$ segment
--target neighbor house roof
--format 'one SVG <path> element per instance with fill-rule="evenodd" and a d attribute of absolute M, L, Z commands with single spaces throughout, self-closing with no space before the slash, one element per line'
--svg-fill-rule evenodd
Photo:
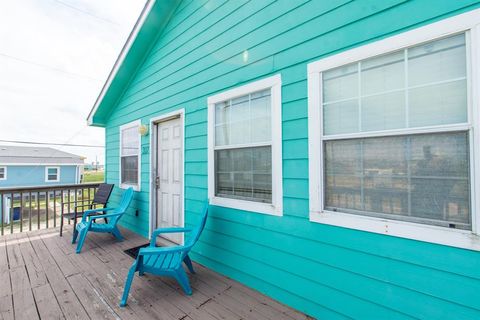
<path fill-rule="evenodd" d="M 98 126 L 104 126 L 110 112 L 116 104 L 147 54 L 155 43 L 156 38 L 164 28 L 174 10 L 180 2 L 180 0 L 148 0 L 128 39 L 116 61 L 87 119 L 89 125 Z"/>
<path fill-rule="evenodd" d="M 84 157 L 61 151 L 56 149 L 45 147 L 32 147 L 10 146 L 0 146 L 0 165 L 11 164 L 47 164 L 54 165 L 56 164 L 61 165 L 72 164 L 76 165 L 84 163 Z"/>

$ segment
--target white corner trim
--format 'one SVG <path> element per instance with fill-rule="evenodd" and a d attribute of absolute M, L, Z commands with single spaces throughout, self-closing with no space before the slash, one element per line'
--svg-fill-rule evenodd
<path fill-rule="evenodd" d="M 281 79 L 281 75 L 279 74 L 273 76 L 249 83 L 245 85 L 228 90 L 207 98 L 208 106 L 208 195 L 212 205 L 215 205 L 253 212 L 279 216 L 283 216 L 283 189 L 282 166 L 282 118 Z M 271 100 L 272 106 L 271 115 L 272 139 L 271 143 L 272 149 L 272 204 L 267 204 L 253 201 L 225 198 L 215 196 L 215 178 L 214 147 L 215 139 L 214 135 L 215 115 L 215 103 L 220 102 L 251 93 L 264 90 L 271 88 Z"/>
<path fill-rule="evenodd" d="M 0 181 L 7 180 L 7 170 L 8 172 L 7 166 L 0 166 L 0 169 L 3 169 L 3 178 L 0 178 Z"/>
<path fill-rule="evenodd" d="M 60 180 L 61 168 L 57 166 L 46 166 L 45 169 L 45 182 L 49 183 L 50 182 L 59 182 Z M 55 180 L 49 180 L 48 177 L 48 170 L 50 169 L 56 169 L 57 173 L 57 179 Z"/>
<path fill-rule="evenodd" d="M 97 110 L 101 102 L 104 98 L 106 93 L 111 85 L 117 74 L 120 67 L 123 63 L 139 32 L 143 26 L 145 21 L 154 5 L 155 0 L 148 0 L 141 14 L 128 38 L 117 59 L 104 85 L 101 90 L 100 94 L 96 100 L 94 105 L 89 114 L 87 118 L 87 124 L 92 125 L 93 121 L 93 117 Z"/>
<path fill-rule="evenodd" d="M 155 181 L 157 158 L 157 152 L 156 148 L 158 139 L 157 133 L 154 126 L 159 123 L 180 117 L 182 128 L 182 157 L 183 161 L 182 166 L 182 187 L 181 185 L 182 192 L 181 199 L 183 215 L 184 216 L 183 223 L 184 225 L 185 221 L 185 151 L 185 109 L 183 108 L 151 118 L 149 123 L 150 143 L 149 151 L 150 149 L 149 194 L 149 239 L 155 227 L 155 222 L 154 215 L 157 211 Z M 184 240 L 182 237 L 182 244 Z"/>
<path fill-rule="evenodd" d="M 310 221 L 341 227 L 451 246 L 480 251 L 480 186 L 480 131 L 478 127 L 480 120 L 480 92 L 480 8 L 465 13 L 381 40 L 334 55 L 325 58 L 308 65 L 308 129 L 309 145 L 309 199 Z M 461 32 L 466 32 L 467 56 L 467 78 L 469 78 L 469 123 L 452 126 L 443 126 L 441 131 L 464 130 L 469 130 L 470 138 L 471 189 L 472 231 L 455 229 L 430 225 L 337 212 L 333 212 L 323 209 L 324 204 L 322 132 L 322 72 L 340 66 L 356 62 L 379 55 L 385 54 Z M 367 136 L 390 135 L 400 134 L 401 130 L 389 132 L 378 132 L 361 134 Z M 409 130 L 409 132 L 427 132 L 440 130 L 432 127 Z M 361 135 L 352 134 L 352 139 Z M 335 135 L 326 139 L 336 139 Z M 343 139 L 350 136 L 342 135 Z"/>
<path fill-rule="evenodd" d="M 138 160 L 138 179 L 137 177 L 138 183 L 136 184 L 132 184 L 122 183 L 122 162 L 121 160 L 122 156 L 121 151 L 122 153 L 121 143 L 122 145 L 122 134 L 123 130 L 128 129 L 134 127 L 140 127 L 141 123 L 141 119 L 138 119 L 120 126 L 119 129 L 119 149 L 118 147 L 119 153 L 119 184 L 120 188 L 125 189 L 132 187 L 136 191 L 141 191 L 141 152 L 142 148 L 141 141 L 141 136 L 138 132 L 138 150 L 137 154 Z"/>

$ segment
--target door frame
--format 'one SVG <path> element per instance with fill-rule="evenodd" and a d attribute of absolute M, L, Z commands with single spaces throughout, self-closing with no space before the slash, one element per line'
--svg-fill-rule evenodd
<path fill-rule="evenodd" d="M 164 122 L 178 118 L 180 118 L 182 129 L 182 153 L 181 178 L 182 176 L 181 186 L 182 192 L 181 197 L 182 209 L 181 211 L 183 216 L 182 223 L 182 228 L 185 223 L 185 203 L 184 199 L 185 187 L 185 109 L 183 108 L 162 115 L 151 118 L 149 122 L 150 142 L 149 149 L 150 153 L 149 178 L 149 231 L 148 235 L 151 239 L 152 232 L 157 227 L 155 226 L 157 209 L 157 204 L 155 184 L 155 176 L 157 161 L 157 152 L 156 148 L 158 139 L 155 127 L 158 123 Z M 183 242 L 183 235 L 182 237 L 182 244 Z"/>

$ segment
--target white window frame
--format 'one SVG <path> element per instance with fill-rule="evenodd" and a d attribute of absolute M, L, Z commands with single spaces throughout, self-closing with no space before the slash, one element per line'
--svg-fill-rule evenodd
<path fill-rule="evenodd" d="M 122 183 L 122 160 L 121 162 L 122 154 L 122 135 L 123 131 L 130 128 L 135 127 L 139 128 L 141 125 L 141 120 L 139 119 L 120 126 L 119 129 L 119 182 L 120 188 L 125 189 L 132 187 L 136 191 L 141 191 L 141 136 L 139 132 L 137 132 L 138 140 L 138 150 L 137 154 L 138 162 L 138 173 L 137 171 L 138 179 L 138 183 L 134 184 Z"/>
<path fill-rule="evenodd" d="M 429 242 L 480 251 L 480 194 L 476 190 L 480 190 L 480 134 L 479 130 L 480 116 L 479 90 L 480 80 L 480 8 L 447 19 L 369 44 L 340 53 L 309 64 L 308 69 L 308 125 L 309 147 L 309 200 L 310 221 L 319 223 Z M 323 169 L 323 155 L 322 144 L 326 139 L 322 137 L 322 72 L 337 67 L 360 61 L 365 59 L 414 46 L 430 41 L 456 34 L 466 32 L 467 67 L 468 117 L 468 123 L 446 126 L 442 126 L 442 131 L 450 131 L 464 130 L 469 132 L 472 230 L 462 230 L 395 220 L 324 210 Z M 355 134 L 350 134 L 351 138 L 360 137 L 369 137 L 420 133 L 439 132 L 435 127 L 407 129 Z M 336 139 L 334 134 L 327 139 Z"/>
<path fill-rule="evenodd" d="M 281 94 L 281 75 L 279 74 L 256 81 L 215 95 L 208 98 L 208 193 L 211 205 L 226 207 L 253 212 L 279 216 L 283 214 L 282 204 L 283 200 L 282 175 L 282 149 Z M 221 102 L 266 89 L 271 89 L 271 124 L 272 132 L 271 136 L 272 164 L 272 203 L 263 203 L 252 201 L 228 198 L 215 196 L 215 168 L 214 164 L 215 138 L 215 104 Z"/>
<path fill-rule="evenodd" d="M 61 169 L 59 166 L 49 166 L 45 167 L 45 182 L 58 182 L 60 181 L 60 177 Z M 49 180 L 48 177 L 49 176 L 48 171 L 50 169 L 56 169 L 57 171 L 57 178 L 54 180 Z"/>
<path fill-rule="evenodd" d="M 4 174 L 3 178 L 0 178 L 0 181 L 5 180 L 7 180 L 7 167 L 5 166 L 0 166 L 0 169 L 3 169 L 4 170 Z"/>

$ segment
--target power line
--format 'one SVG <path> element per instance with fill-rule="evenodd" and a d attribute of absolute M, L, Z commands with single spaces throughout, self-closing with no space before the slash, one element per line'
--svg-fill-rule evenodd
<path fill-rule="evenodd" d="M 29 64 L 48 69 L 58 72 L 71 75 L 74 76 L 84 78 L 95 81 L 103 81 L 103 80 L 95 78 L 89 76 L 71 72 L 63 69 L 43 64 L 27 60 L 7 54 L 0 52 L 0 56 L 11 59 L 28 64 Z"/>
<path fill-rule="evenodd" d="M 55 2 L 71 9 L 87 15 L 102 21 L 108 23 L 118 26 L 120 26 L 120 24 L 105 18 L 100 17 L 91 13 L 91 12 L 81 9 L 72 5 L 59 0 L 52 0 Z"/>
<path fill-rule="evenodd" d="M 23 144 L 38 145 L 47 145 L 64 146 L 83 147 L 100 148 L 104 148 L 104 146 L 96 145 L 80 144 L 60 143 L 39 142 L 24 141 L 16 140 L 15 140 L 0 140 L 0 142 L 13 143 Z"/>

